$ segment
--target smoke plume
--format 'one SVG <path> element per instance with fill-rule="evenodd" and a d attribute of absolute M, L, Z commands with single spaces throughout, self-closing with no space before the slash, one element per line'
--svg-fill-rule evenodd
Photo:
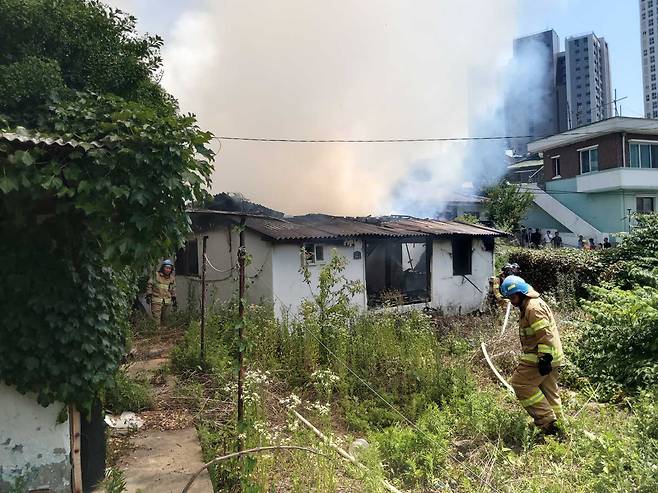
<path fill-rule="evenodd" d="M 172 21 L 165 36 L 163 85 L 180 101 L 182 110 L 196 113 L 201 125 L 219 135 L 292 138 L 367 138 L 458 137 L 480 133 L 502 135 L 506 130 L 494 116 L 500 104 L 502 73 L 511 52 L 519 0 L 472 0 L 466 4 L 452 0 L 375 0 L 315 2 L 304 0 L 255 1 L 199 0 L 187 5 Z M 455 188 L 477 175 L 501 173 L 502 158 L 494 162 L 476 158 L 480 148 L 465 143 L 447 142 L 416 144 L 292 144 L 224 141 L 219 150 L 212 191 L 235 191 L 271 207 L 291 213 L 322 212 L 341 214 L 362 214 L 395 212 L 430 215 Z M 495 128 L 482 128 L 481 122 L 495 122 Z"/>

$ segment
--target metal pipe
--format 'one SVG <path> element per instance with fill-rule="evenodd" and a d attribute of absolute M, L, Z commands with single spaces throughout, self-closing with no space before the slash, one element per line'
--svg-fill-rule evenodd
<path fill-rule="evenodd" d="M 202 242 L 202 261 L 201 284 L 201 303 L 200 326 L 200 358 L 203 363 L 205 360 L 205 325 L 206 319 L 205 314 L 206 284 L 207 253 L 207 244 L 208 236 L 204 236 Z"/>

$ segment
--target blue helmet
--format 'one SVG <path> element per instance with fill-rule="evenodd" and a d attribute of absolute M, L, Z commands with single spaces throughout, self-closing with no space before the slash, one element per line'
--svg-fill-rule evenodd
<path fill-rule="evenodd" d="M 168 259 L 167 259 L 162 262 L 161 267 L 168 266 L 172 267 L 172 269 L 174 268 L 174 264 L 172 260 Z"/>
<path fill-rule="evenodd" d="M 509 298 L 512 294 L 519 293 L 526 295 L 530 292 L 531 286 L 522 278 L 518 276 L 511 275 L 506 277 L 503 281 L 500 286 L 500 292 L 505 298 Z"/>

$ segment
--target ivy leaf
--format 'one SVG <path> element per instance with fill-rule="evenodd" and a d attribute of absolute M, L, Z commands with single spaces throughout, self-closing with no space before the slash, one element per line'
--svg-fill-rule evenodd
<path fill-rule="evenodd" d="M 0 177 L 0 189 L 3 193 L 7 194 L 13 190 L 18 190 L 18 184 L 15 179 L 8 176 Z"/>

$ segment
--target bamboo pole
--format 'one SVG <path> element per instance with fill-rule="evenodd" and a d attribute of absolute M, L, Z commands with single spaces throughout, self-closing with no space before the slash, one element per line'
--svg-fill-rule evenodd
<path fill-rule="evenodd" d="M 291 409 L 292 414 L 303 424 L 308 428 L 326 444 L 335 451 L 342 457 L 361 469 L 367 470 L 368 469 L 353 456 L 335 444 L 317 428 L 296 411 Z M 392 493 L 404 493 L 398 489 L 387 481 L 382 478 L 381 482 L 385 489 Z"/>
<path fill-rule="evenodd" d="M 244 319 L 245 273 L 245 262 L 246 258 L 245 239 L 245 227 L 246 219 L 243 215 L 240 222 L 238 258 L 239 274 L 239 298 L 238 355 L 238 365 L 239 363 L 237 394 L 237 412 L 238 430 L 241 435 L 241 429 L 244 418 L 244 399 L 243 395 L 244 375 L 245 371 L 244 364 L 244 350 L 245 346 Z M 239 438 L 239 450 L 244 450 L 244 440 Z"/>

